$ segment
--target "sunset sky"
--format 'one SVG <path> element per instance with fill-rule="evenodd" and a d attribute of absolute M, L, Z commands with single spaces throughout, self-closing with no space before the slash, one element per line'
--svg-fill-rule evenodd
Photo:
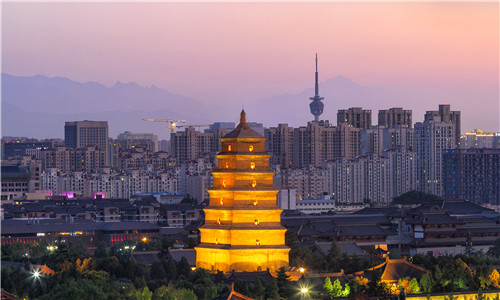
<path fill-rule="evenodd" d="M 174 93 L 192 97 L 202 102 L 252 102 L 281 93 L 295 94 L 312 85 L 314 54 L 318 52 L 320 63 L 320 80 L 342 75 L 364 86 L 435 87 L 463 89 L 481 93 L 495 90 L 498 96 L 499 78 L 499 3 L 399 3 L 100 3 L 2 3 L 2 72 L 20 76 L 42 75 L 67 77 L 79 82 L 96 81 L 111 87 L 116 81 L 137 83 L 143 86 L 155 85 Z M 462 109 L 474 109 L 481 100 L 476 103 L 464 103 Z M 403 98 L 400 106 L 411 109 L 419 104 L 405 103 Z M 490 101 L 493 113 L 498 115 L 499 107 Z M 490 124 L 490 128 L 498 130 L 498 124 Z"/>

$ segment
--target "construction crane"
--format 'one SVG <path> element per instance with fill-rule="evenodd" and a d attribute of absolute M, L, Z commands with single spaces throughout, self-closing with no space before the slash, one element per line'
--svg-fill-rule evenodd
<path fill-rule="evenodd" d="M 178 125 L 177 128 L 197 128 L 210 127 L 210 125 L 192 125 L 186 124 L 184 125 Z"/>
<path fill-rule="evenodd" d="M 184 120 L 180 120 L 162 119 L 156 119 L 144 118 L 141 120 L 152 122 L 161 122 L 170 123 L 170 128 L 172 133 L 174 133 L 175 128 L 177 123 L 183 123 L 187 122 Z"/>

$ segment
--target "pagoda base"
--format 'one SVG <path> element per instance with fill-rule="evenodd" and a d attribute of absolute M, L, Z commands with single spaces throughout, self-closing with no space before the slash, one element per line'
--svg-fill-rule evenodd
<path fill-rule="evenodd" d="M 272 273 L 282 267 L 289 268 L 289 258 L 288 254 L 290 250 L 287 246 L 226 246 L 218 245 L 202 244 L 198 247 L 195 247 L 196 253 L 196 267 L 206 269 L 213 272 L 220 271 L 227 273 L 232 271 L 241 272 L 248 272 L 263 271 L 269 269 Z"/>

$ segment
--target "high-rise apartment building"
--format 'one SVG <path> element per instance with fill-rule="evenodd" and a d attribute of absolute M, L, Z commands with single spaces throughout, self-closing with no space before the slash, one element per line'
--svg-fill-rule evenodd
<path fill-rule="evenodd" d="M 145 148 L 150 151 L 155 152 L 159 151 L 158 148 L 158 136 L 152 133 L 133 133 L 129 131 L 126 131 L 118 135 L 117 140 L 124 144 L 124 148 L 121 149 L 129 149 L 133 147 L 131 146 L 137 147 L 139 146 Z"/>
<path fill-rule="evenodd" d="M 460 144 L 461 128 L 461 122 L 460 111 L 451 111 L 449 104 L 441 104 L 438 111 L 426 111 L 424 122 L 427 121 L 439 120 L 441 122 L 447 123 L 451 123 L 455 125 L 454 142 L 455 146 Z"/>
<path fill-rule="evenodd" d="M 326 192 L 338 203 L 354 203 L 369 200 L 373 203 L 384 204 L 389 204 L 393 198 L 411 190 L 415 189 L 415 152 L 409 150 L 404 147 L 396 147 L 396 148 L 385 150 L 381 156 L 372 154 L 351 159 L 339 158 L 327 161 L 323 163 L 324 172 L 326 179 Z"/>
<path fill-rule="evenodd" d="M 48 149 L 44 149 L 40 151 L 40 157 L 42 170 L 46 170 L 50 168 L 57 168 L 63 172 L 80 171 L 85 171 L 90 172 L 106 166 L 106 152 L 102 149 L 96 146 L 88 146 L 74 149 L 64 147 L 59 147 Z"/>
<path fill-rule="evenodd" d="M 65 147 L 76 149 L 91 146 L 97 146 L 106 153 L 105 158 L 105 164 L 109 166 L 108 155 L 108 125 L 107 121 L 85 121 L 65 122 Z"/>
<path fill-rule="evenodd" d="M 293 167 L 294 159 L 294 128 L 287 125 L 289 124 L 279 124 L 278 127 L 273 127 L 266 129 L 265 133 L 266 143 L 266 151 L 271 154 L 270 163 L 272 165 L 279 165 L 284 168 Z"/>
<path fill-rule="evenodd" d="M 372 119 L 371 114 L 372 114 L 371 110 L 365 110 L 360 107 L 352 107 L 345 110 L 338 110 L 337 117 L 337 124 L 345 123 L 352 126 L 356 128 L 367 129 L 372 128 Z"/>
<path fill-rule="evenodd" d="M 476 129 L 470 132 L 466 132 L 464 136 L 461 136 L 460 149 L 482 148 L 487 148 L 500 149 L 500 132 L 494 133 L 488 132 L 484 132 L 480 129 Z"/>
<path fill-rule="evenodd" d="M 412 110 L 403 110 L 402 108 L 394 107 L 396 108 L 391 108 L 387 110 L 379 110 L 378 117 L 378 125 L 388 128 L 393 128 L 397 126 L 404 127 L 412 128 L 413 125 L 412 120 Z"/>
<path fill-rule="evenodd" d="M 449 149 L 453 149 L 457 147 L 455 128 L 455 124 L 451 122 L 442 122 L 439 115 L 435 116 L 431 119 L 427 119 L 427 114 L 426 119 L 423 123 L 415 123 L 414 140 L 415 148 L 417 155 L 417 190 L 442 196 L 443 195 L 442 184 L 442 155 L 444 150 Z"/>
<path fill-rule="evenodd" d="M 176 157 L 179 165 L 184 162 L 193 160 L 202 155 L 208 155 L 213 162 L 214 162 L 216 153 L 220 151 L 221 147 L 220 138 L 226 134 L 226 128 L 220 128 L 213 132 L 205 132 L 203 133 L 195 130 L 195 128 L 184 128 L 186 129 L 182 132 L 171 133 L 171 155 Z"/>
<path fill-rule="evenodd" d="M 320 167 L 325 160 L 329 160 L 338 157 L 343 157 L 351 159 L 359 155 L 361 150 L 360 141 L 360 129 L 356 128 L 344 123 L 339 124 L 337 127 L 330 126 L 327 122 L 309 122 L 307 127 L 294 128 L 294 167 L 313 166 Z"/>
<path fill-rule="evenodd" d="M 464 199 L 481 205 L 485 204 L 500 205 L 500 149 L 453 149 L 444 151 L 443 158 L 443 183 L 444 197 L 450 199 Z"/>

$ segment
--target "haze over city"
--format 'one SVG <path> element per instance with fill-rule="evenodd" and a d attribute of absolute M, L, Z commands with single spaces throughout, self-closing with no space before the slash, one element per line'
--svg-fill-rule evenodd
<path fill-rule="evenodd" d="M 96 82 L 108 87 L 116 87 L 116 83 L 136 83 L 144 88 L 154 86 L 173 94 L 194 99 L 188 108 L 179 111 L 174 108 L 176 102 L 141 106 L 138 100 L 145 93 L 139 92 L 137 97 L 125 97 L 112 109 L 103 105 L 92 105 L 76 112 L 76 102 L 92 101 L 84 98 L 76 100 L 68 96 L 77 92 L 52 81 L 55 91 L 49 99 L 39 94 L 23 100 L 17 91 L 31 85 L 24 81 L 18 85 L 2 85 L 3 110 L 9 113 L 16 109 L 58 121 L 58 127 L 46 120 L 46 131 L 33 132 L 33 137 L 62 137 L 62 123 L 54 114 L 68 115 L 73 119 L 105 119 L 106 114 L 110 115 L 110 135 L 128 130 L 156 132 L 162 137 L 168 137 L 163 126 L 141 122 L 142 117 L 187 119 L 189 123 L 204 123 L 218 121 L 236 121 L 227 112 L 237 112 L 244 105 L 252 121 L 262 122 L 269 127 L 285 122 L 298 127 L 311 119 L 308 106 L 314 83 L 314 54 L 319 54 L 320 94 L 325 97 L 325 111 L 321 118 L 335 121 L 337 110 L 357 106 L 375 111 L 395 106 L 413 110 L 414 121 L 422 121 L 425 110 L 433 110 L 438 103 L 446 103 L 463 112 L 462 132 L 477 128 L 492 131 L 499 130 L 499 28 L 498 3 L 146 3 L 3 3 L 2 22 L 2 73 L 22 77 L 41 75 L 49 77 L 64 77 L 77 82 Z M 4 114 L 2 127 L 5 135 L 28 135 L 30 122 L 7 123 Z M 55 94 L 67 100 L 67 105 L 52 101 Z M 33 102 L 43 103 L 43 109 L 29 110 Z M 120 118 L 127 118 L 132 129 L 119 122 Z M 95 99 L 106 99 L 106 95 L 96 93 Z M 267 108 L 266 114 L 257 112 Z"/>

